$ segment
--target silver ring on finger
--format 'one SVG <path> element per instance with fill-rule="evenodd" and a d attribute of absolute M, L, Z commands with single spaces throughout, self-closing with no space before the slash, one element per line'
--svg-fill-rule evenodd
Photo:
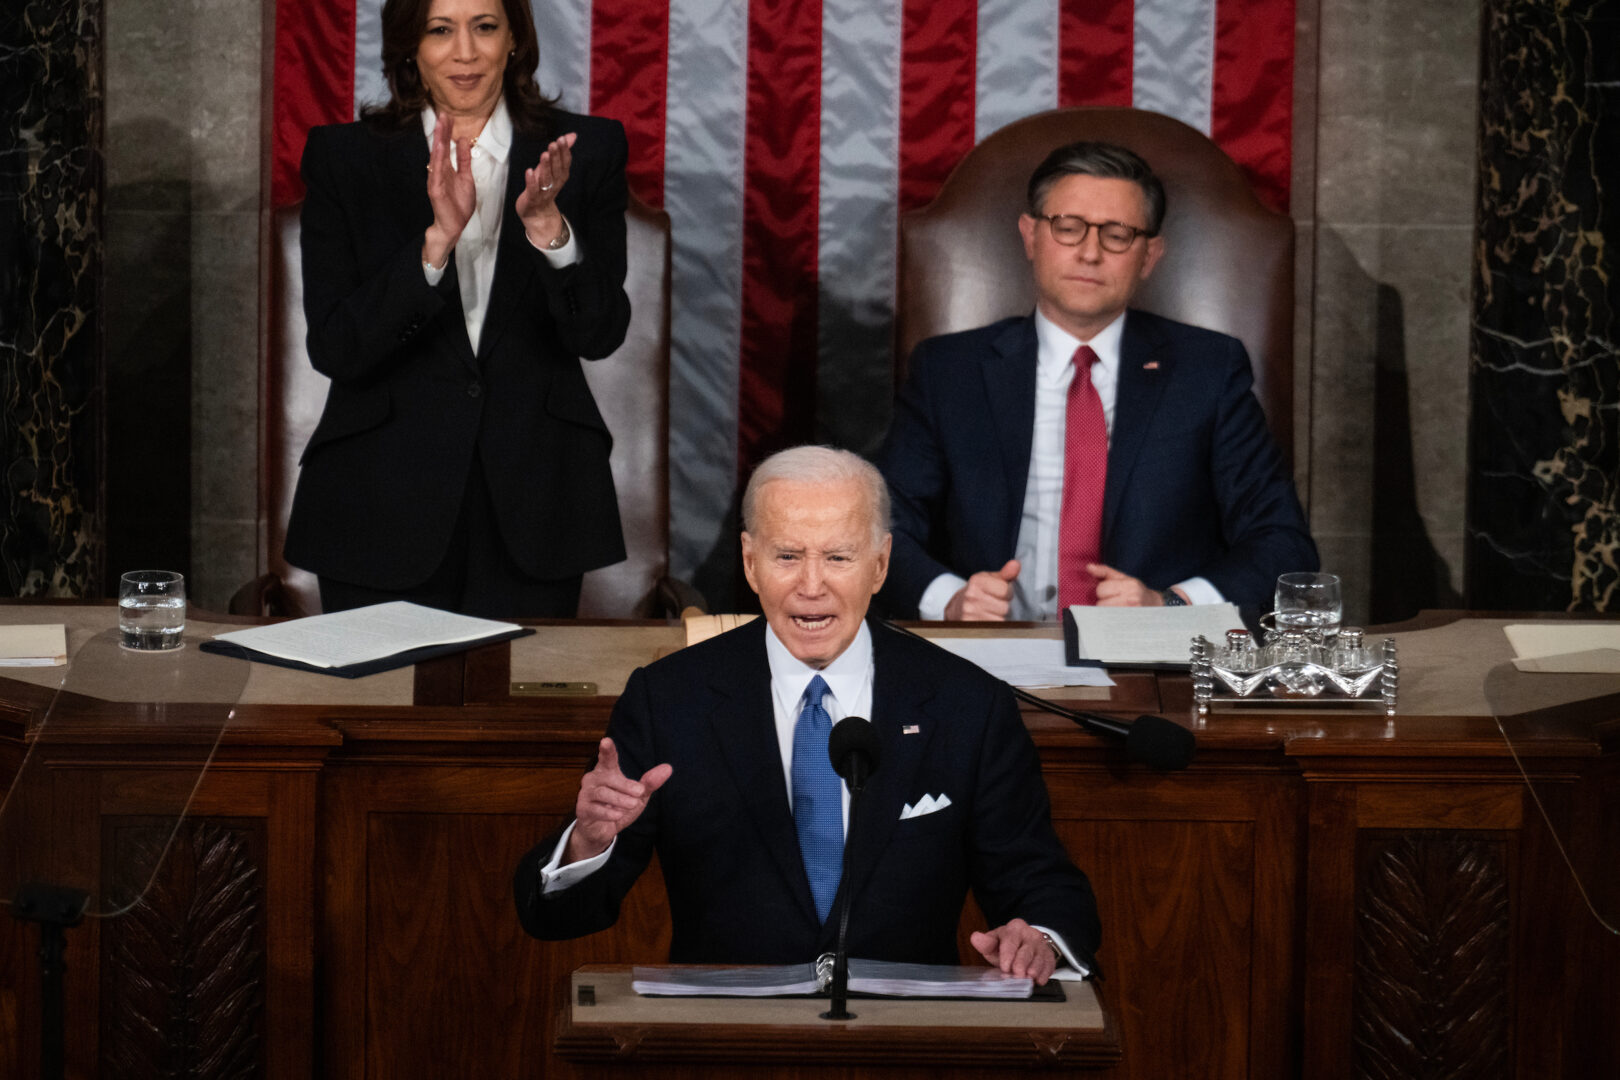
<path fill-rule="evenodd" d="M 548 182 L 547 184 L 540 186 L 538 190 L 542 192 L 550 191 L 555 186 L 555 182 Z"/>

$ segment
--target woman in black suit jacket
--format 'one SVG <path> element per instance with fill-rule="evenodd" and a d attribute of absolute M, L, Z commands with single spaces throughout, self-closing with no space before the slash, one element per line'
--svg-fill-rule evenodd
<path fill-rule="evenodd" d="M 611 439 L 585 381 L 579 360 L 609 355 L 623 341 L 631 311 L 625 291 L 625 136 L 619 123 L 562 112 L 543 101 L 533 81 L 539 50 L 526 0 L 388 0 L 383 11 L 383 62 L 393 97 L 359 122 L 312 129 L 301 166 L 306 188 L 301 233 L 309 355 L 331 384 L 325 411 L 304 453 L 284 554 L 319 576 L 326 611 L 401 598 L 449 609 L 494 616 L 572 616 L 583 572 L 625 557 L 609 461 Z"/>

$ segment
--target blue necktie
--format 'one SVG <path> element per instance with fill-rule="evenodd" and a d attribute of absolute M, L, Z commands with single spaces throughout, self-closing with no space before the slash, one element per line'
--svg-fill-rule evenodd
<path fill-rule="evenodd" d="M 832 721 L 821 701 L 829 689 L 819 674 L 813 678 L 806 689 L 806 701 L 794 728 L 791 774 L 794 818 L 802 857 L 820 921 L 826 923 L 840 879 L 843 842 L 841 797 L 842 782 L 833 768 L 827 750 Z"/>

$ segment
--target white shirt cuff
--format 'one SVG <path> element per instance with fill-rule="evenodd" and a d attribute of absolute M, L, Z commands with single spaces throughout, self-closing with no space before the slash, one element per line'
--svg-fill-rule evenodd
<path fill-rule="evenodd" d="M 1179 583 L 1176 587 L 1181 588 L 1193 605 L 1224 603 L 1224 596 L 1206 579 L 1202 577 L 1195 577 Z"/>
<path fill-rule="evenodd" d="M 562 835 L 550 859 L 540 870 L 543 895 L 550 895 L 568 888 L 588 876 L 606 863 L 616 844 L 616 837 L 607 848 L 596 856 L 565 865 L 559 865 L 573 831 L 575 823 L 570 823 Z"/>
<path fill-rule="evenodd" d="M 1081 964 L 1069 949 L 1061 935 L 1048 928 L 1031 924 L 1036 930 L 1049 936 L 1057 946 L 1068 966 L 1059 965 L 1052 978 L 1062 981 L 1079 981 L 1089 976 L 1090 972 L 1088 968 Z"/>
<path fill-rule="evenodd" d="M 425 261 L 422 265 L 426 283 L 431 287 L 437 287 L 442 280 L 447 269 L 449 260 L 447 256 L 444 266 L 434 267 Z"/>
<path fill-rule="evenodd" d="M 925 590 L 919 601 L 919 619 L 938 621 L 944 619 L 946 606 L 959 590 L 966 586 L 966 580 L 954 574 L 944 573 L 935 578 Z"/>
<path fill-rule="evenodd" d="M 559 269 L 573 264 L 580 261 L 580 251 L 572 225 L 563 217 L 564 222 L 568 229 L 568 240 L 559 248 L 553 249 L 542 247 L 536 247 L 552 266 Z"/>

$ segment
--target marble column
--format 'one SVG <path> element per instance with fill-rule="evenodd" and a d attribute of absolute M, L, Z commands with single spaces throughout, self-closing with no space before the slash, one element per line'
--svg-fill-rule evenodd
<path fill-rule="evenodd" d="M 1296 135 L 1296 144 L 1316 153 L 1315 185 L 1296 196 L 1294 217 L 1302 228 L 1302 296 L 1309 305 L 1298 318 L 1311 332 L 1300 353 L 1310 363 L 1309 377 L 1296 381 L 1296 395 L 1308 395 L 1309 479 L 1303 487 L 1324 568 L 1343 577 L 1347 620 L 1357 624 L 1399 621 L 1425 609 L 1459 607 L 1463 582 L 1468 374 L 1481 0 L 1321 0 L 1313 130 Z"/>
<path fill-rule="evenodd" d="M 1470 606 L 1507 609 L 1620 610 L 1620 353 L 1617 349 L 1620 259 L 1620 0 L 1485 0 L 1479 140 L 1480 165 L 1473 301 L 1467 587 Z"/>
<path fill-rule="evenodd" d="M 100 589 L 103 517 L 100 369 L 101 185 L 100 0 L 26 0 L 9 4 L 0 16 L 0 207 L 0 501 L 0 593 L 29 596 L 81 596 Z"/>
<path fill-rule="evenodd" d="M 185 573 L 193 606 L 222 612 L 234 590 L 256 574 L 257 450 L 261 110 L 268 88 L 263 67 L 268 47 L 262 24 L 275 5 L 225 0 L 115 0 L 105 15 L 105 84 L 106 376 L 108 388 L 108 574 L 152 564 Z"/>

